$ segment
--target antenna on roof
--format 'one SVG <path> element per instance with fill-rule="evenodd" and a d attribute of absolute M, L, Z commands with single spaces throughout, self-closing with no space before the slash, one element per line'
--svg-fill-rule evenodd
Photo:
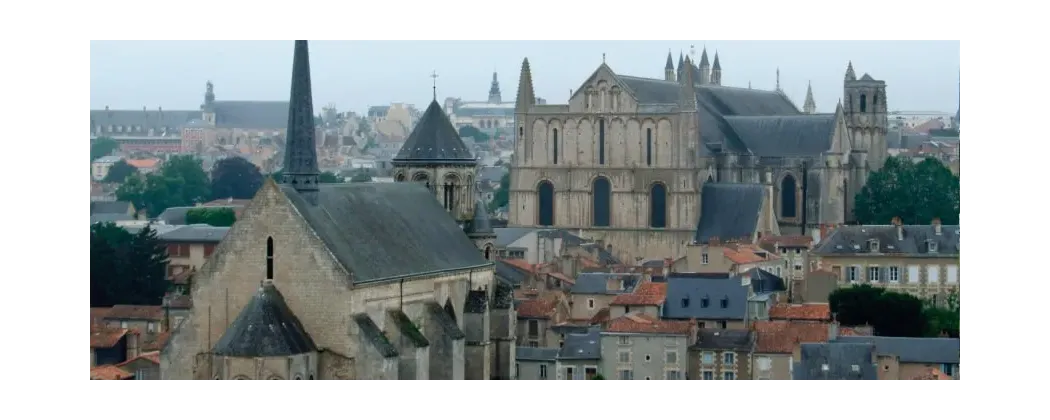
<path fill-rule="evenodd" d="M 436 81 L 439 76 L 438 75 L 435 69 L 430 75 L 430 76 L 433 80 L 432 84 L 433 96 L 434 101 L 436 101 Z"/>

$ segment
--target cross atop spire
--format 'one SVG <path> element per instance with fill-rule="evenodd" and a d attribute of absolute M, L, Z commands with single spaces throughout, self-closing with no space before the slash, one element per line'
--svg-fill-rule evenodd
<path fill-rule="evenodd" d="M 780 72 L 779 67 L 777 67 L 776 72 L 776 85 L 775 90 L 777 91 L 781 91 L 780 80 Z"/>
<path fill-rule="evenodd" d="M 439 76 L 438 75 L 435 69 L 430 75 L 430 76 L 433 80 L 432 82 L 433 98 L 436 102 L 436 81 Z M 494 75 L 495 77 L 495 72 Z"/>
<path fill-rule="evenodd" d="M 604 53 L 602 53 L 602 63 L 605 64 L 606 62 L 606 54 Z"/>

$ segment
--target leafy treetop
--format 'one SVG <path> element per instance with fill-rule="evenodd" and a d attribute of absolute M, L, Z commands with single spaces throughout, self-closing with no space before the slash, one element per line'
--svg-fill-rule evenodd
<path fill-rule="evenodd" d="M 211 193 L 213 199 L 233 198 L 238 199 L 251 199 L 263 184 L 263 176 L 257 166 L 242 157 L 231 157 L 216 161 L 211 171 Z"/>
<path fill-rule="evenodd" d="M 904 157 L 890 157 L 886 161 L 882 169 L 871 173 L 865 185 L 857 195 L 854 208 L 854 216 L 860 224 L 888 224 L 895 217 L 900 217 L 905 224 L 928 224 L 936 217 L 940 218 L 942 223 L 951 225 L 959 223 L 960 204 L 960 178 L 952 174 L 949 168 L 936 159 L 928 158 L 918 163 Z"/>

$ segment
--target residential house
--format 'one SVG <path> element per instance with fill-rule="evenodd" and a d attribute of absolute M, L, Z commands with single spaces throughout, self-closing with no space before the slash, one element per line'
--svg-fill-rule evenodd
<path fill-rule="evenodd" d="M 658 318 L 662 313 L 662 308 L 667 296 L 667 283 L 656 283 L 651 282 L 643 282 L 631 293 L 616 295 L 610 304 L 610 317 L 617 318 L 632 312 L 637 312 Z"/>
<path fill-rule="evenodd" d="M 115 367 L 132 374 L 135 380 L 160 380 L 160 368 L 159 351 L 150 351 L 152 352 L 143 353 L 134 358 L 125 361 L 114 366 Z"/>
<path fill-rule="evenodd" d="M 133 329 L 145 334 L 155 334 L 165 331 L 165 312 L 163 306 L 137 305 L 115 305 L 109 309 L 102 318 L 102 324 L 105 328 L 116 329 Z"/>
<path fill-rule="evenodd" d="M 819 259 L 820 268 L 829 270 L 839 276 L 839 287 L 857 284 L 868 284 L 943 302 L 948 295 L 959 289 L 959 265 L 960 245 L 958 225 L 942 226 L 938 218 L 929 225 L 902 225 L 900 218 L 894 218 L 892 225 L 841 226 L 832 233 L 813 250 L 812 254 Z"/>
<path fill-rule="evenodd" d="M 100 223 L 129 221 L 135 220 L 136 210 L 133 204 L 126 201 L 90 201 L 90 214 L 91 224 Z"/>
<path fill-rule="evenodd" d="M 831 321 L 831 313 L 829 304 L 825 303 L 809 303 L 805 304 L 785 303 L 780 303 L 769 309 L 769 320 L 808 322 L 827 323 Z"/>
<path fill-rule="evenodd" d="M 874 345 L 878 369 L 878 380 L 903 380 L 914 379 L 929 375 L 932 369 L 936 369 L 940 374 L 953 379 L 959 379 L 960 342 L 959 338 L 943 338 L 939 337 L 921 338 L 899 337 L 863 336 L 839 336 L 832 341 L 840 343 L 862 343 Z"/>
<path fill-rule="evenodd" d="M 686 380 L 688 347 L 696 341 L 697 331 L 695 322 L 663 320 L 642 313 L 634 312 L 611 320 L 608 325 L 601 333 L 601 346 L 602 350 L 601 371 L 612 374 L 606 379 L 631 380 Z"/>
<path fill-rule="evenodd" d="M 113 365 L 103 365 L 101 366 L 96 366 L 91 368 L 90 377 L 91 380 L 130 380 L 135 379 L 133 374 Z"/>
<path fill-rule="evenodd" d="M 570 318 L 574 320 L 589 320 L 593 318 L 603 309 L 609 309 L 612 300 L 619 295 L 633 292 L 642 277 L 636 274 L 606 273 L 581 273 L 577 278 L 571 289 L 571 311 Z"/>
<path fill-rule="evenodd" d="M 516 309 L 517 313 L 517 328 L 518 346 L 533 347 L 554 347 L 560 340 L 559 335 L 550 328 L 566 321 L 570 312 L 569 301 L 562 291 L 546 291 L 541 293 L 536 297 L 518 302 Z"/>
<path fill-rule="evenodd" d="M 515 288 L 521 288 L 532 281 L 531 277 L 535 275 L 532 265 L 520 259 L 501 259 L 495 261 L 495 276 L 501 280 Z"/>
<path fill-rule="evenodd" d="M 100 327 L 92 327 L 90 345 L 91 353 L 91 367 L 117 364 L 135 357 L 139 354 L 138 334 L 128 329 L 116 329 Z"/>
<path fill-rule="evenodd" d="M 518 346 L 516 349 L 516 356 L 515 379 L 520 380 L 553 380 L 557 363 L 557 359 L 560 349 L 558 348 L 544 348 L 526 347 Z"/>
<path fill-rule="evenodd" d="M 753 359 L 752 377 L 755 379 L 788 380 L 792 379 L 795 362 L 800 360 L 800 343 L 827 343 L 829 336 L 839 337 L 841 335 L 870 335 L 870 330 L 865 331 L 858 328 L 839 328 L 837 324 L 831 323 L 801 322 L 795 321 L 755 321 L 750 329 L 756 334 L 756 344 Z"/>
<path fill-rule="evenodd" d="M 756 343 L 755 334 L 749 330 L 699 330 L 697 340 L 689 347 L 687 379 L 696 380 L 739 380 L 752 379 L 751 367 L 753 363 L 752 358 Z"/>
<path fill-rule="evenodd" d="M 216 227 L 200 224 L 183 226 L 158 234 L 158 240 L 167 247 L 168 259 L 168 276 L 172 277 L 186 271 L 199 269 L 213 252 L 229 230 L 229 227 Z"/>
<path fill-rule="evenodd" d="M 510 258 L 523 259 L 530 264 L 545 264 L 554 261 L 565 254 L 566 250 L 579 247 L 587 243 L 585 240 L 563 229 L 544 229 L 511 227 L 509 228 L 494 228 L 496 239 L 493 244 L 495 248 L 497 256 L 501 258 Z"/>
<path fill-rule="evenodd" d="M 600 374 L 605 377 L 601 370 L 602 350 L 602 343 L 601 328 L 596 326 L 589 326 L 581 332 L 573 332 L 565 335 L 563 344 L 558 354 L 556 376 L 557 380 L 591 380 Z"/>
<path fill-rule="evenodd" d="M 97 159 L 91 163 L 91 178 L 95 181 L 101 181 L 108 175 L 109 169 L 116 163 L 123 159 L 118 156 L 111 156 L 104 156 Z"/>
<path fill-rule="evenodd" d="M 767 251 L 779 254 L 783 262 L 785 272 L 776 273 L 788 281 L 789 301 L 794 302 L 801 302 L 802 285 L 808 272 L 816 268 L 814 263 L 812 268 L 809 259 L 809 253 L 813 245 L 813 237 L 806 235 L 783 235 L 781 236 L 767 236 L 760 239 L 760 247 Z"/>
<path fill-rule="evenodd" d="M 747 250 L 742 257 L 731 251 L 727 256 L 723 248 L 735 249 L 734 245 L 739 244 L 748 245 L 757 243 L 760 237 L 781 234 L 773 207 L 773 188 L 771 179 L 765 184 L 725 183 L 705 183 L 701 192 L 701 203 L 700 216 L 692 244 L 687 245 L 684 260 L 677 262 L 673 269 L 680 272 L 731 272 L 734 264 L 754 265 L 760 261 L 736 263 L 731 260 L 748 261 L 754 259 Z M 775 273 L 776 269 L 770 266 L 770 271 Z M 751 267 L 742 267 L 741 272 Z M 771 178 L 771 174 L 766 173 L 766 177 Z M 783 263 L 777 259 L 777 263 Z"/>
<path fill-rule="evenodd" d="M 746 329 L 749 321 L 758 318 L 764 318 L 766 309 L 771 303 L 775 303 L 775 293 L 784 290 L 783 280 L 761 270 L 737 276 L 713 273 L 671 273 L 667 279 L 667 298 L 663 308 L 663 318 L 681 320 L 692 319 L 696 321 L 699 328 L 736 329 Z M 762 273 L 753 277 L 752 273 Z"/>
<path fill-rule="evenodd" d="M 235 217 L 239 219 L 245 207 L 250 203 L 251 199 L 235 199 L 231 198 L 215 200 L 201 204 L 200 207 L 223 207 L 230 208 L 235 212 Z"/>
<path fill-rule="evenodd" d="M 738 243 L 724 243 L 714 237 L 704 244 L 689 245 L 686 257 L 675 262 L 672 267 L 672 271 L 681 272 L 718 273 L 739 274 L 755 268 L 763 269 L 779 276 L 786 272 L 785 261 L 778 255 L 755 245 Z"/>
<path fill-rule="evenodd" d="M 161 160 L 157 158 L 147 158 L 143 159 L 133 159 L 125 160 L 129 165 L 136 168 L 140 174 L 146 174 L 150 173 L 154 171 L 160 167 Z"/>
<path fill-rule="evenodd" d="M 853 343 L 832 342 L 828 343 L 800 343 L 800 359 L 793 368 L 793 380 L 876 380 L 875 346 L 867 343 Z"/>
<path fill-rule="evenodd" d="M 804 280 L 799 287 L 793 289 L 794 296 L 800 297 L 800 303 L 827 303 L 831 293 L 839 288 L 839 274 L 825 268 L 821 268 L 807 273 Z"/>

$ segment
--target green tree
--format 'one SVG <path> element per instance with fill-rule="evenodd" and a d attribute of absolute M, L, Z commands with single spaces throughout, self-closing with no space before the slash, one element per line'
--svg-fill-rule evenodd
<path fill-rule="evenodd" d="M 500 186 L 493 196 L 493 200 L 489 204 L 489 211 L 494 212 L 495 210 L 507 205 L 509 201 L 510 175 L 509 171 L 503 175 L 500 181 Z"/>
<path fill-rule="evenodd" d="M 344 178 L 332 172 L 327 171 L 320 173 L 318 181 L 320 183 L 340 183 L 344 182 Z M 272 173 L 271 176 L 279 183 L 283 174 L 283 169 Z"/>
<path fill-rule="evenodd" d="M 870 325 L 876 335 L 903 337 L 921 337 L 925 335 L 929 325 L 922 300 L 911 295 L 883 289 L 865 284 L 838 289 L 831 293 L 829 297 L 830 308 L 839 323 L 849 326 Z"/>
<path fill-rule="evenodd" d="M 91 261 L 90 298 L 92 307 L 122 304 L 133 305 L 159 305 L 170 284 L 165 276 L 168 259 L 165 247 L 159 241 L 154 230 L 147 226 L 134 235 L 112 223 L 98 223 L 91 226 Z"/>
<path fill-rule="evenodd" d="M 108 183 L 122 183 L 130 176 L 138 174 L 138 169 L 122 159 L 111 165 L 106 175 L 101 182 Z"/>
<path fill-rule="evenodd" d="M 940 218 L 944 224 L 958 224 L 960 208 L 960 178 L 952 174 L 949 168 L 936 159 L 928 158 L 916 164 L 907 158 L 890 157 L 886 161 L 882 169 L 871 173 L 865 185 L 856 196 L 854 214 L 857 221 L 862 224 L 887 224 L 895 217 L 900 217 L 905 224 L 928 224 L 936 217 Z"/>
<path fill-rule="evenodd" d="M 224 207 L 201 207 L 188 210 L 186 214 L 186 224 L 205 224 L 218 227 L 228 227 L 233 225 L 236 220 L 236 214 L 232 208 Z"/>
<path fill-rule="evenodd" d="M 111 154 L 115 150 L 119 149 L 119 144 L 111 138 L 105 137 L 98 137 L 91 141 L 90 146 L 91 163 L 97 159 Z"/>
<path fill-rule="evenodd" d="M 958 292 L 954 290 L 946 297 L 944 305 L 940 305 L 934 300 L 927 301 L 924 309 L 928 322 L 927 336 L 938 336 L 943 333 L 951 337 L 958 338 L 960 335 L 960 305 Z"/>
<path fill-rule="evenodd" d="M 205 201 L 210 195 L 210 182 L 207 175 L 202 168 L 200 159 L 190 155 L 174 156 L 163 164 L 158 171 L 148 174 L 142 180 L 138 177 L 128 177 L 116 193 L 118 199 L 131 202 L 139 209 L 145 209 L 150 216 L 156 216 L 170 207 L 183 206 L 190 206 Z"/>
<path fill-rule="evenodd" d="M 592 380 L 605 380 L 604 376 L 601 374 L 599 373 L 597 374 L 590 379 Z"/>
<path fill-rule="evenodd" d="M 263 184 L 263 176 L 257 166 L 242 157 L 231 157 L 217 161 L 211 171 L 211 191 L 213 199 L 233 198 L 238 199 L 251 199 Z"/>
<path fill-rule="evenodd" d="M 461 137 L 470 137 L 474 139 L 478 143 L 488 142 L 491 138 L 489 135 L 481 131 L 477 128 L 471 125 L 467 125 L 459 129 L 459 133 Z"/>

